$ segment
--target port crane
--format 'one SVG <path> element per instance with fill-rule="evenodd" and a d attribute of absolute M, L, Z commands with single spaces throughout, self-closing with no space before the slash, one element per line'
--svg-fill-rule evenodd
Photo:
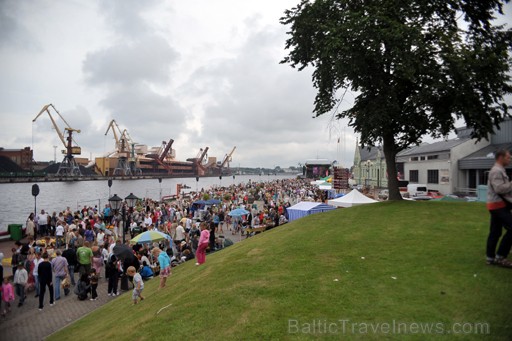
<path fill-rule="evenodd" d="M 72 128 L 55 107 L 53 104 L 46 104 L 32 121 L 35 122 L 43 113 L 47 113 L 57 134 L 65 149 L 61 151 L 64 156 L 63 160 L 60 164 L 56 175 L 69 176 L 80 176 L 82 175 L 79 167 L 73 155 L 81 155 L 81 147 L 77 146 L 73 138 L 73 133 L 80 133 L 80 130 Z M 60 129 L 50 111 L 51 108 L 60 118 L 65 123 L 64 134 Z"/>
<path fill-rule="evenodd" d="M 223 161 L 218 163 L 217 166 L 219 170 L 219 175 L 222 175 L 223 170 L 226 165 L 227 165 L 228 171 L 230 167 L 229 164 L 232 160 L 232 156 L 235 150 L 236 150 L 236 146 L 233 148 L 230 153 L 226 154 L 223 160 Z"/>
<path fill-rule="evenodd" d="M 172 174 L 173 170 L 170 164 L 165 161 L 169 159 L 174 159 L 175 155 L 173 149 L 172 151 L 172 146 L 174 142 L 175 141 L 171 138 L 168 142 L 162 140 L 162 144 L 157 154 L 151 154 L 150 157 L 154 159 L 156 162 L 158 164 L 165 168 L 168 172 L 168 174 Z"/>
<path fill-rule="evenodd" d="M 206 168 L 204 167 L 204 163 L 206 159 L 207 154 L 209 147 L 205 147 L 205 149 L 200 149 L 198 155 L 195 160 L 196 164 L 197 174 L 197 176 L 204 176 Z"/>
<path fill-rule="evenodd" d="M 116 167 L 113 172 L 114 176 L 118 175 L 127 176 L 135 175 L 139 175 L 143 172 L 138 168 L 136 166 L 136 161 L 134 149 L 135 144 L 132 139 L 126 128 L 122 132 L 116 121 L 113 118 L 106 129 L 105 136 L 107 135 L 109 131 L 112 131 L 115 141 L 116 151 L 110 155 L 117 153 L 118 157 L 118 163 Z"/>

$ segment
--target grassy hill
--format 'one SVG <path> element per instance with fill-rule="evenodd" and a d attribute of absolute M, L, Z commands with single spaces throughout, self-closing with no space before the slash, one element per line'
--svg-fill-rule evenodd
<path fill-rule="evenodd" d="M 378 204 L 338 210 L 311 216 L 264 233 L 208 257 L 206 265 L 198 268 L 191 262 L 176 268 L 164 291 L 157 291 L 157 281 L 147 281 L 145 292 L 146 300 L 136 306 L 131 305 L 130 295 L 124 295 L 52 336 L 49 340 L 69 340 L 76 337 L 85 340 L 164 340 L 171 339 L 225 340 L 309 339 L 313 338 L 378 340 L 399 338 L 417 340 L 443 338 L 458 332 L 461 339 L 480 339 L 482 329 L 492 340 L 509 339 L 512 332 L 511 295 L 512 291 L 511 270 L 484 265 L 484 249 L 488 228 L 488 213 L 481 203 L 401 202 Z M 418 331 L 425 327 L 413 323 L 430 323 L 432 330 L 427 336 Z M 159 309 L 172 304 L 158 314 Z"/>

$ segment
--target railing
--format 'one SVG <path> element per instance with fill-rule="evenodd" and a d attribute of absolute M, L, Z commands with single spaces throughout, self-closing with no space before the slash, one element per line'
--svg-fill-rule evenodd
<path fill-rule="evenodd" d="M 0 178 L 11 178 L 30 177 L 46 177 L 48 173 L 44 172 L 32 172 L 26 171 L 24 172 L 0 172 Z"/>
<path fill-rule="evenodd" d="M 466 188 L 458 187 L 454 189 L 456 193 L 475 194 L 475 196 L 478 192 L 476 188 Z"/>
<path fill-rule="evenodd" d="M 99 199 L 83 200 L 77 201 L 77 210 L 81 210 L 79 209 L 84 206 L 84 204 L 93 202 L 94 203 L 98 202 L 98 213 L 100 213 L 102 212 L 102 208 L 101 203 L 103 199 L 104 202 L 108 202 L 108 199 L 104 199 L 98 198 Z"/>

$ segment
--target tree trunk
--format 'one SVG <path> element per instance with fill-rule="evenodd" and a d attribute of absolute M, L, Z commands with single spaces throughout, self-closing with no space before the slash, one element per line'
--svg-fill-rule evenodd
<path fill-rule="evenodd" d="M 389 196 L 389 200 L 401 200 L 403 199 L 400 193 L 398 186 L 397 172 L 396 163 L 396 155 L 397 153 L 396 146 L 393 134 L 390 133 L 383 136 L 383 149 L 386 161 L 387 171 L 388 184 Z"/>

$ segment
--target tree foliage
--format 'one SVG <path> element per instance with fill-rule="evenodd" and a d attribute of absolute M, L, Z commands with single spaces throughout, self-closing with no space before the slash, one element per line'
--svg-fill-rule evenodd
<path fill-rule="evenodd" d="M 282 62 L 302 70 L 311 65 L 314 69 L 312 80 L 317 91 L 314 110 L 316 116 L 335 111 L 337 118 L 349 118 L 349 123 L 361 136 L 361 144 L 368 146 L 382 142 L 387 164 L 391 199 L 400 199 L 397 186 L 395 157 L 397 153 L 411 145 L 420 143 L 423 136 L 441 137 L 449 133 L 458 119 L 463 119 L 468 127 L 473 128 L 473 137 L 479 139 L 486 138 L 509 114 L 509 107 L 504 98 L 512 92 L 510 72 L 512 33 L 507 27 L 494 24 L 495 17 L 503 14 L 503 1 L 453 0 L 406 1 L 402 0 L 303 0 L 295 7 L 286 11 L 281 23 L 290 27 L 286 44 L 289 54 Z M 351 108 L 339 111 L 338 106 L 346 90 L 353 90 L 357 95 Z"/>

